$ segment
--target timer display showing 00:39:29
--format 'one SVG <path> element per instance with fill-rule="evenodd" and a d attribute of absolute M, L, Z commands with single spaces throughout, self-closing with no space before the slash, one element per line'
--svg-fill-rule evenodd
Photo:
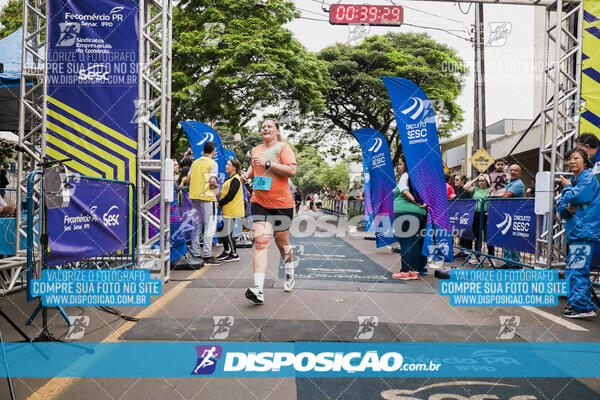
<path fill-rule="evenodd" d="M 363 5 L 339 4 L 331 4 L 329 11 L 329 22 L 332 24 L 358 24 L 381 25 L 392 25 L 397 26 L 403 24 L 403 9 L 401 6 Z"/>

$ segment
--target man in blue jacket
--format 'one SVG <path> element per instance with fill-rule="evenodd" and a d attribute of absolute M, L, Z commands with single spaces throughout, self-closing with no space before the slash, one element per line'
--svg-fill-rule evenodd
<path fill-rule="evenodd" d="M 591 163 L 584 149 L 576 148 L 567 152 L 565 156 L 569 170 L 573 173 L 573 181 L 562 176 L 563 190 L 557 208 L 560 216 L 566 220 L 565 227 L 567 242 L 569 248 L 565 273 L 570 286 L 566 308 L 562 315 L 569 318 L 587 318 L 596 316 L 595 307 L 591 300 L 590 265 L 594 248 L 600 241 L 600 185 L 589 168 Z"/>

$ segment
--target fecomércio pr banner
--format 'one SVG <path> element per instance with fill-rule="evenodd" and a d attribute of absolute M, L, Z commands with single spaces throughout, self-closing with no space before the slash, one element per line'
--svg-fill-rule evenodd
<path fill-rule="evenodd" d="M 211 126 L 199 121 L 184 121 L 179 123 L 184 130 L 187 136 L 194 155 L 195 160 L 202 157 L 204 153 L 203 148 L 205 143 L 211 141 L 215 143 L 216 152 L 214 158 L 218 165 L 219 175 L 218 182 L 221 186 L 225 179 L 225 167 L 228 160 L 225 155 L 223 145 L 219 135 Z"/>
<path fill-rule="evenodd" d="M 493 200 L 489 201 L 487 225 L 487 236 L 486 241 L 488 245 L 497 246 L 507 249 L 520 251 L 530 253 L 535 253 L 536 233 L 536 216 L 534 208 L 534 200 L 528 199 L 517 199 L 515 200 Z"/>
<path fill-rule="evenodd" d="M 393 191 L 396 185 L 395 176 L 387 140 L 381 132 L 371 128 L 363 128 L 352 132 L 361 147 L 363 155 L 363 168 L 365 187 L 369 185 L 369 191 L 365 190 L 365 199 L 370 199 L 365 204 L 365 215 L 371 216 L 372 225 L 370 230 L 375 230 L 376 240 L 376 247 L 383 247 L 396 241 L 393 231 Z"/>
<path fill-rule="evenodd" d="M 424 255 L 440 260 L 453 261 L 453 254 L 449 205 L 446 189 L 444 171 L 435 118 L 435 114 L 430 100 L 420 87 L 410 80 L 396 77 L 381 77 L 388 91 L 394 111 L 404 154 L 411 183 L 421 200 L 429 206 L 427 221 L 427 232 L 423 249 Z"/>
<path fill-rule="evenodd" d="M 115 1 L 111 0 L 85 1 L 65 0 L 48 0 L 47 5 L 48 20 L 47 61 L 47 141 L 46 154 L 53 159 L 72 158 L 66 164 L 70 170 L 84 175 L 132 182 L 136 181 L 137 132 L 138 86 L 138 1 L 130 0 Z"/>
<path fill-rule="evenodd" d="M 457 200 L 450 202 L 450 220 L 453 232 L 462 238 L 470 240 L 474 240 L 475 238 L 473 230 L 473 222 L 477 200 Z"/>
<path fill-rule="evenodd" d="M 78 181 L 70 180 L 70 202 L 67 207 L 47 210 L 47 229 L 49 241 L 49 251 L 48 265 L 53 266 L 82 260 L 113 253 L 128 248 L 128 223 L 129 207 L 128 202 L 129 194 L 128 185 L 120 183 L 82 179 Z"/>

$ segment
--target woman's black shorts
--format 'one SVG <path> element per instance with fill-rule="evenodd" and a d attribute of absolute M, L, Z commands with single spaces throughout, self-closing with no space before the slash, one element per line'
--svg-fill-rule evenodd
<path fill-rule="evenodd" d="M 257 202 L 251 202 L 251 211 L 253 222 L 261 222 L 265 221 L 270 223 L 273 227 L 273 232 L 283 232 L 290 229 L 294 212 L 294 208 L 277 208 L 271 209 L 265 208 Z"/>

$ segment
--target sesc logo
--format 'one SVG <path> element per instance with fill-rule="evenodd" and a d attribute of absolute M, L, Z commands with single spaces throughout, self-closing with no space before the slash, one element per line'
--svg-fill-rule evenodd
<path fill-rule="evenodd" d="M 114 206 L 110 207 L 108 211 L 107 212 L 103 214 L 103 219 L 105 226 L 109 227 L 119 225 L 119 218 L 120 214 L 111 214 L 114 210 L 118 211 L 118 206 L 114 205 Z"/>
<path fill-rule="evenodd" d="M 495 226 L 499 229 L 500 229 L 502 235 L 506 235 L 510 228 L 511 228 L 512 222 L 512 218 L 509 213 L 504 213 L 505 217 L 505 219 L 500 223 Z"/>
<path fill-rule="evenodd" d="M 408 115 L 410 119 L 415 120 L 423 111 L 425 107 L 424 102 L 423 100 L 417 97 L 412 97 L 409 99 L 413 101 L 413 102 L 409 107 L 401 111 L 402 114 L 406 115 L 414 111 L 415 111 L 412 115 Z"/>
<path fill-rule="evenodd" d="M 197 145 L 200 146 L 204 144 L 206 142 L 214 141 L 214 134 L 210 132 L 205 132 L 204 134 L 206 135 L 203 139 L 198 142 Z"/>
<path fill-rule="evenodd" d="M 374 152 L 374 153 L 378 152 L 381 147 L 383 142 L 381 138 L 375 138 L 374 141 L 373 145 L 370 147 L 368 151 L 370 152 Z"/>
<path fill-rule="evenodd" d="M 222 347 L 217 345 L 213 346 L 200 345 L 195 347 L 198 357 L 197 361 L 196 366 L 190 375 L 208 375 L 213 374 L 215 370 L 217 365 L 217 360 L 221 358 L 222 354 Z"/>
<path fill-rule="evenodd" d="M 469 213 L 465 213 L 460 217 L 459 222 L 459 224 L 462 225 L 468 225 L 469 223 Z"/>
<path fill-rule="evenodd" d="M 87 68 L 79 70 L 79 79 L 83 80 L 98 81 L 108 81 L 107 75 L 110 71 L 107 65 L 100 64 L 93 64 Z"/>

